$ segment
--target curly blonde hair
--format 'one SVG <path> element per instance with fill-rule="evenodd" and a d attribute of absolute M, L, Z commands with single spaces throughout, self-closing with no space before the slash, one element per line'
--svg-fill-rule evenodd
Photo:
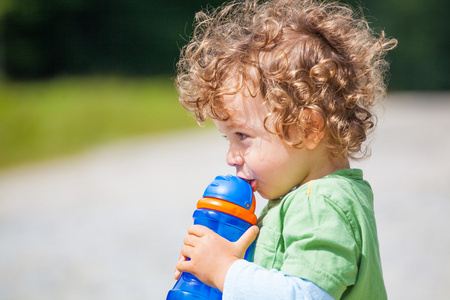
<path fill-rule="evenodd" d="M 230 2 L 216 9 L 209 8 L 196 14 L 196 24 L 192 38 L 181 51 L 176 82 L 182 107 L 195 114 L 199 123 L 204 122 L 207 118 L 225 120 L 230 117 L 223 102 L 223 96 L 236 94 L 246 88 L 253 94 L 260 92 L 271 110 L 263 122 L 266 129 L 294 147 L 301 147 L 303 139 L 289 135 L 293 128 L 300 129 L 306 137 L 313 132 L 325 129 L 324 140 L 331 155 L 358 158 L 365 156 L 367 151 L 362 145 L 369 131 L 374 128 L 376 118 L 369 109 L 385 96 L 385 75 L 389 65 L 384 58 L 386 52 L 396 46 L 397 40 L 386 38 L 383 31 L 377 38 L 369 27 L 368 22 L 347 6 L 333 2 L 329 3 L 312 0 L 278 0 L 263 2 L 249 0 Z M 321 126 L 317 126 L 312 115 L 321 117 Z"/>

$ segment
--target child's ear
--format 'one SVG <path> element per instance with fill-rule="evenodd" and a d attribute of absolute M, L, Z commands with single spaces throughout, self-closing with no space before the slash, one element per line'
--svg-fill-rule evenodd
<path fill-rule="evenodd" d="M 322 131 L 312 133 L 307 137 L 305 139 L 304 144 L 305 142 L 305 147 L 310 150 L 314 150 L 321 142 L 323 139 L 325 134 L 325 130 L 320 130 Z"/>
<path fill-rule="evenodd" d="M 323 117 L 319 113 L 311 111 L 308 111 L 304 117 L 306 127 L 305 133 L 304 144 L 307 149 L 313 150 L 320 144 L 323 139 L 325 135 L 325 122 Z"/>

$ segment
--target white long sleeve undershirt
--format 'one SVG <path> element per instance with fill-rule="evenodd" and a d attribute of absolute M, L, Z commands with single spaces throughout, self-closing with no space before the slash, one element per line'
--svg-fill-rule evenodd
<path fill-rule="evenodd" d="M 295 276 L 284 275 L 283 273 L 277 270 L 267 270 L 253 263 L 243 260 L 238 260 L 232 264 L 226 276 L 223 294 L 223 300 L 256 300 L 293 299 L 314 300 L 318 299 L 325 300 L 333 300 L 333 298 L 326 292 L 312 282 Z"/>

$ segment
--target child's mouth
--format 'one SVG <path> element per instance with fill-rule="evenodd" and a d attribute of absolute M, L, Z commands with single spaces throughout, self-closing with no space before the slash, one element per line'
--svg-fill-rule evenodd
<path fill-rule="evenodd" d="M 256 181 L 255 180 L 251 180 L 250 183 L 251 186 L 254 193 L 256 190 Z"/>
<path fill-rule="evenodd" d="M 245 179 L 250 185 L 252 189 L 253 192 L 257 191 L 256 190 L 256 182 L 255 180 L 251 180 Z"/>

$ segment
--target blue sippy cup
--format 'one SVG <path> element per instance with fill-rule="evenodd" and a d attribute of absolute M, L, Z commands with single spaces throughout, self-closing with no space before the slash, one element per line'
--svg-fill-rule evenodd
<path fill-rule="evenodd" d="M 254 213 L 256 204 L 253 192 L 249 183 L 243 179 L 232 175 L 217 176 L 213 182 L 207 187 L 203 195 L 203 198 L 198 201 L 196 209 L 193 214 L 194 224 L 204 225 L 228 240 L 234 242 L 238 240 L 247 229 L 256 224 L 257 219 Z M 219 290 L 204 284 L 193 275 L 185 272 L 181 276 L 167 296 L 166 300 L 199 299 L 222 299 L 222 294 Z M 245 257 L 246 260 L 252 259 L 254 251 L 254 243 L 247 250 Z"/>

